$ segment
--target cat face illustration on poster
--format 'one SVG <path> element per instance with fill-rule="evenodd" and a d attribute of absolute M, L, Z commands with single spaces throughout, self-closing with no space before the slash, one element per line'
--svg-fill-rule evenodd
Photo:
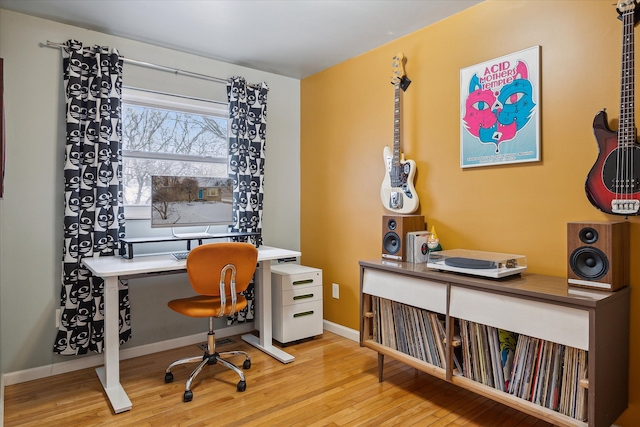
<path fill-rule="evenodd" d="M 491 164 L 538 160 L 538 133 L 537 100 L 538 80 L 537 61 L 530 65 L 523 53 L 529 50 L 467 68 L 461 72 L 461 144 L 462 152 L 461 167 Z M 538 55 L 536 46 L 535 59 Z M 535 72 L 532 77 L 532 67 Z"/>
<path fill-rule="evenodd" d="M 466 102 L 466 114 L 464 118 L 464 122 L 469 132 L 483 143 L 490 143 L 495 144 L 495 152 L 500 153 L 500 143 L 512 140 L 520 129 L 528 123 L 535 105 L 532 99 L 532 85 L 527 79 L 528 75 L 527 66 L 520 60 L 513 69 L 507 69 L 506 74 L 510 76 L 506 81 L 511 81 L 500 88 L 493 89 L 475 74 L 472 78 L 469 89 L 469 95 Z M 487 67 L 485 76 L 493 71 Z M 509 66 L 508 62 L 499 66 Z M 482 89 L 487 86 L 490 89 Z"/>

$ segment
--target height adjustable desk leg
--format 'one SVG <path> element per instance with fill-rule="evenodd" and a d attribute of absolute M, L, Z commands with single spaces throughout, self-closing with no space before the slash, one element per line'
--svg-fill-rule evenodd
<path fill-rule="evenodd" d="M 131 409 L 132 404 L 119 380 L 119 302 L 118 277 L 109 277 L 105 279 L 104 300 L 104 329 L 105 342 L 104 355 L 105 361 L 104 366 L 96 369 L 97 374 L 100 380 L 115 413 L 125 412 Z"/>
<path fill-rule="evenodd" d="M 295 360 L 293 356 L 276 347 L 272 343 L 272 335 L 271 278 L 270 261 L 266 260 L 260 262 L 256 270 L 255 293 L 255 297 L 254 301 L 256 310 L 256 316 L 260 321 L 260 339 L 251 334 L 242 335 L 243 340 L 273 357 L 283 363 L 289 363 Z"/>

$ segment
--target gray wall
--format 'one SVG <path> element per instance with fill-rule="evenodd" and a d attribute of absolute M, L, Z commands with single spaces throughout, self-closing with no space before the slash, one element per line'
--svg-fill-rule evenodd
<path fill-rule="evenodd" d="M 265 207 L 263 229 L 265 244 L 297 250 L 299 246 L 299 182 L 300 86 L 297 80 L 84 29 L 28 16 L 1 9 L 0 18 L 0 55 L 5 59 L 5 93 L 7 150 L 4 199 L 0 201 L 0 339 L 2 373 L 8 373 L 70 360 L 52 353 L 55 334 L 55 311 L 59 305 L 61 285 L 63 186 L 64 130 L 61 51 L 42 46 L 48 40 L 61 43 L 73 37 L 86 45 L 99 44 L 117 48 L 125 57 L 224 78 L 239 74 L 252 83 L 266 81 L 269 87 L 267 141 L 265 175 Z M 168 299 L 189 295 L 192 291 L 184 274 L 130 281 L 133 338 L 125 347 L 133 347 L 206 331 L 206 322 L 185 318 L 166 308 Z M 225 85 L 125 64 L 123 84 L 226 101 Z M 148 221 L 129 221 L 126 235 L 151 233 Z"/>

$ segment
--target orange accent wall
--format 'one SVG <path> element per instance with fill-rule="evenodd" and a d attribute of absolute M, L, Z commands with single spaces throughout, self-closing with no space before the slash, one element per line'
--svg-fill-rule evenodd
<path fill-rule="evenodd" d="M 382 154 L 384 146 L 393 144 L 393 88 L 391 81 L 391 59 L 399 51 L 406 56 L 405 70 L 412 83 L 404 95 L 402 131 L 404 156 L 417 162 L 415 186 L 421 203 L 418 213 L 425 216 L 429 228 L 434 224 L 444 249 L 463 248 L 527 255 L 529 272 L 566 278 L 566 224 L 571 221 L 618 220 L 622 217 L 604 214 L 591 206 L 584 193 L 584 181 L 599 152 L 592 130 L 594 114 L 606 107 L 615 130 L 619 111 L 621 27 L 611 0 L 583 1 L 488 1 L 302 80 L 301 85 L 301 238 L 302 264 L 324 269 L 324 319 L 354 329 L 359 329 L 359 260 L 381 256 L 381 218 L 386 212 L 378 196 L 384 173 Z M 541 45 L 541 162 L 461 169 L 459 157 L 460 125 L 459 89 L 460 69 L 537 45 Z M 630 406 L 617 424 L 631 427 L 640 417 L 640 388 L 638 363 L 630 365 Z M 632 291 L 631 314 L 631 361 L 640 359 L 640 293 Z M 640 219 L 631 217 L 631 282 L 640 287 L 640 269 L 635 261 L 640 253 Z M 340 284 L 340 299 L 331 298 L 331 282 Z"/>

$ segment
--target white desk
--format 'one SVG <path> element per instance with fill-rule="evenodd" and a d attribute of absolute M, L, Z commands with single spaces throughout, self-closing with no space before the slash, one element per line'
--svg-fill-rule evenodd
<path fill-rule="evenodd" d="M 186 271 L 186 260 L 176 260 L 169 254 L 165 255 L 141 256 L 131 259 L 112 257 L 88 258 L 83 260 L 83 264 L 96 276 L 102 277 L 105 281 L 104 298 L 104 325 L 105 329 L 104 366 L 96 369 L 96 371 L 115 413 L 131 410 L 132 404 L 119 380 L 119 320 L 118 279 L 130 276 L 145 274 Z M 294 357 L 272 345 L 271 284 L 270 260 L 298 257 L 302 254 L 298 251 L 262 246 L 258 249 L 259 266 L 256 270 L 255 287 L 256 316 L 260 322 L 260 339 L 251 334 L 242 335 L 243 340 L 284 363 L 292 362 Z"/>

